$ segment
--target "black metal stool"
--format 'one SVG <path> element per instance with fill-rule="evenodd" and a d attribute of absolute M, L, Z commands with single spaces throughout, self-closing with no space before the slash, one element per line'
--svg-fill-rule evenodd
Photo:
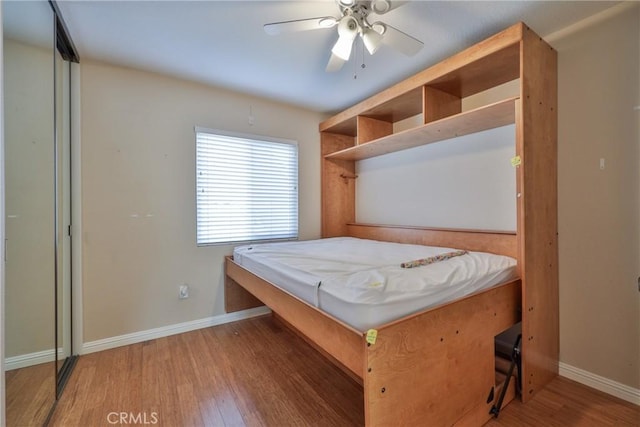
<path fill-rule="evenodd" d="M 513 370 L 517 368 L 516 389 L 517 394 L 521 394 L 521 361 L 520 354 L 521 332 L 522 328 L 521 321 L 512 327 L 495 337 L 495 354 L 511 361 L 509 366 L 506 379 L 497 401 L 490 410 L 490 414 L 497 418 L 500 412 L 505 395 L 509 385 L 510 380 L 513 375 Z"/>

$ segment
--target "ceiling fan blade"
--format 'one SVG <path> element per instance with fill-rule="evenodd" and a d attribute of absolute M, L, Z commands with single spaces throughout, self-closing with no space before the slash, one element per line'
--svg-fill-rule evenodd
<path fill-rule="evenodd" d="M 419 40 L 387 24 L 376 22 L 371 26 L 383 35 L 382 43 L 386 44 L 408 56 L 413 56 L 419 51 L 420 51 L 424 44 Z M 385 29 L 382 31 L 378 31 L 381 27 Z"/>
<path fill-rule="evenodd" d="M 341 58 L 338 56 L 332 53 L 326 68 L 326 72 L 335 72 L 340 70 L 343 66 L 346 61 Z"/>
<path fill-rule="evenodd" d="M 322 17 L 287 21 L 265 24 L 264 27 L 265 32 L 270 35 L 276 35 L 282 33 L 304 31 L 326 28 L 330 28 L 336 25 L 338 21 L 335 17 Z"/>

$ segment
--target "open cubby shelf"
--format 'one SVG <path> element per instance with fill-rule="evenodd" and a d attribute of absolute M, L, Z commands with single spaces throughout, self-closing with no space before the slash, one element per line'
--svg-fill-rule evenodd
<path fill-rule="evenodd" d="M 515 123 L 515 103 L 520 98 L 514 97 L 505 100 L 454 115 L 394 134 L 389 135 L 326 155 L 326 159 L 353 160 L 361 160 L 415 147 L 511 124 Z"/>

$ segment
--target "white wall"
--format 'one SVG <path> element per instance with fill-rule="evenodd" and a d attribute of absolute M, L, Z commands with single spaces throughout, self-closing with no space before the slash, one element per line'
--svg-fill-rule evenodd
<path fill-rule="evenodd" d="M 232 246 L 195 247 L 195 126 L 297 140 L 299 144 L 299 161 L 300 239 L 320 237 L 320 168 L 318 123 L 323 119 L 321 115 L 285 105 L 159 75 L 87 61 L 81 63 L 82 145 L 82 220 L 84 343 L 97 340 L 223 314 L 223 257 L 232 252 Z M 190 284 L 190 299 L 178 300 L 178 286 L 184 283 Z M 248 124 L 250 108 L 255 119 L 253 127 Z"/>
<path fill-rule="evenodd" d="M 463 228 L 512 231 L 516 229 L 515 172 L 510 160 L 515 154 L 515 125 L 510 125 L 458 138 L 357 162 L 356 199 L 357 222 L 400 225 Z"/>
<path fill-rule="evenodd" d="M 640 4 L 629 2 L 590 20 L 590 25 L 579 25 L 551 37 L 551 44 L 558 50 L 559 72 L 559 142 L 558 153 L 559 169 L 558 186 L 559 198 L 560 360 L 569 365 L 637 389 L 636 403 L 640 401 L 640 294 L 637 281 L 640 274 L 640 182 L 638 178 L 640 143 L 639 111 L 634 109 L 640 102 Z M 605 159 L 605 170 L 600 169 L 600 158 Z"/>

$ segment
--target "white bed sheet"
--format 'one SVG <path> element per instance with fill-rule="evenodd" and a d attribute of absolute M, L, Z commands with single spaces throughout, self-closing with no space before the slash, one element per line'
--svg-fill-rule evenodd
<path fill-rule="evenodd" d="M 234 260 L 255 274 L 361 331 L 381 325 L 429 307 L 459 298 L 517 277 L 515 258 L 479 252 L 473 252 L 428 265 L 408 269 L 399 267 L 401 263 L 450 252 L 456 249 L 375 241 L 348 237 L 338 237 L 317 240 L 255 244 L 239 246 L 234 249 Z"/>

